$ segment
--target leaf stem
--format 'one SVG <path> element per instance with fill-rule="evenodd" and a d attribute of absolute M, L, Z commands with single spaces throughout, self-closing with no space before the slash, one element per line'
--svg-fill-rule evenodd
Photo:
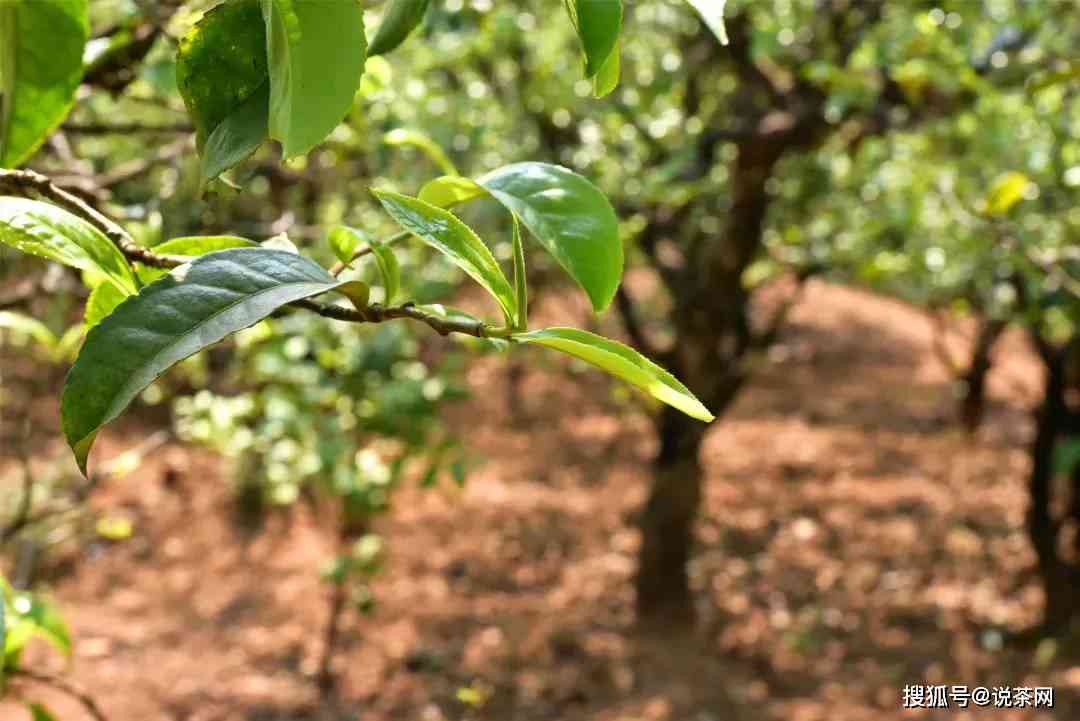
<path fill-rule="evenodd" d="M 350 267 L 352 263 L 360 258 L 373 252 L 371 245 L 357 249 L 347 263 L 343 262 L 339 262 L 331 268 L 330 274 L 336 277 Z M 384 245 L 389 245 L 405 239 L 411 234 L 407 231 L 402 231 L 380 242 Z"/>
<path fill-rule="evenodd" d="M 113 242 L 130 261 L 137 261 L 156 268 L 170 268 L 188 262 L 188 258 L 155 254 L 149 249 L 137 244 L 131 236 L 114 221 L 74 194 L 57 186 L 48 177 L 29 170 L 0 170 L 0 195 L 7 194 L 33 199 L 43 199 L 79 217 L 94 226 Z"/>

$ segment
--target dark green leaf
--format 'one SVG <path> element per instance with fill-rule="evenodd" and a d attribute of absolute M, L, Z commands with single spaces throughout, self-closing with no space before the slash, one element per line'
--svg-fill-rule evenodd
<path fill-rule="evenodd" d="M 284 155 L 288 158 L 303 154 L 324 140 L 350 110 L 363 73 L 366 56 L 366 39 L 363 22 L 363 10 L 358 0 L 262 0 L 263 15 L 269 40 L 268 55 L 270 78 L 269 131 L 271 137 L 282 143 Z"/>
<path fill-rule="evenodd" d="M 260 89 L 243 102 L 231 113 L 210 133 L 203 148 L 200 169 L 201 176 L 204 182 L 212 180 L 249 157 L 268 137 L 269 84 L 265 82 Z"/>
<path fill-rule="evenodd" d="M 84 474 L 88 455 L 98 430 L 121 414 L 135 396 L 175 363 L 261 320 L 288 303 L 335 289 L 341 283 L 316 264 L 301 256 L 278 250 L 238 248 L 205 255 L 175 270 L 128 299 L 89 333 L 68 378 L 63 392 L 62 413 L 64 432 Z"/>
<path fill-rule="evenodd" d="M 154 252 L 158 254 L 193 258 L 217 251 L 236 248 L 249 248 L 260 247 L 256 242 L 237 236 L 185 236 L 171 239 L 154 247 Z M 143 266 L 139 269 L 138 276 L 143 283 L 147 284 L 167 274 L 167 270 Z"/>
<path fill-rule="evenodd" d="M 609 305 L 619 285 L 623 268 L 623 249 L 619 237 L 617 220 L 613 209 L 604 194 L 586 179 L 563 167 L 541 163 L 519 163 L 495 170 L 477 181 L 497 200 L 518 217 L 525 226 L 587 293 L 595 310 L 600 311 Z"/>
<path fill-rule="evenodd" d="M 134 275 L 123 255 L 105 235 L 85 221 L 66 211 L 46 203 L 20 198 L 0 197 L 0 242 L 19 250 L 83 270 L 95 271 L 105 276 L 122 291 L 128 294 L 136 292 L 137 288 Z"/>
<path fill-rule="evenodd" d="M 61 123 L 73 104 L 76 90 L 83 75 L 83 53 L 88 35 L 87 0 L 58 0 L 15 2 L 4 0 L 0 3 L 0 167 L 14 167 L 28 159 L 52 131 Z"/>
<path fill-rule="evenodd" d="M 512 335 L 513 340 L 545 346 L 581 359 L 639 388 L 655 398 L 694 418 L 707 422 L 712 421 L 714 417 L 689 390 L 672 375 L 631 348 L 615 341 L 579 329 L 554 327 L 541 330 Z"/>
<path fill-rule="evenodd" d="M 512 324 L 517 315 L 517 310 L 513 290 L 491 252 L 471 229 L 450 212 L 411 197 L 388 191 L 374 190 L 375 194 L 389 214 L 405 229 L 414 234 L 441 252 L 489 292 L 499 304 L 508 323 Z"/>
<path fill-rule="evenodd" d="M 254 106 L 258 105 L 260 93 L 266 93 L 268 80 L 266 30 L 258 0 L 235 0 L 215 6 L 184 36 L 179 45 L 176 67 L 177 84 L 196 129 L 198 147 L 204 153 L 202 173 L 207 179 L 212 171 L 224 169 L 227 158 L 243 159 L 247 155 L 243 152 L 252 141 L 259 123 L 253 121 Z M 230 124 L 216 136 L 212 158 L 205 155 L 210 136 L 227 120 Z"/>
<path fill-rule="evenodd" d="M 592 78 L 598 74 L 609 57 L 616 48 L 622 20 L 622 0 L 565 0 L 565 4 L 576 29 L 585 55 L 586 67 L 586 77 Z"/>
<path fill-rule="evenodd" d="M 181 39 L 177 57 L 177 85 L 194 122 L 200 147 L 218 125 L 235 112 L 238 107 L 261 90 L 268 78 L 265 29 L 258 0 L 235 0 L 215 6 Z"/>
<path fill-rule="evenodd" d="M 369 49 L 369 57 L 390 52 L 397 48 L 421 23 L 429 5 L 429 0 L 390 0 L 379 27 Z"/>
<path fill-rule="evenodd" d="M 498 169 L 476 181 L 454 176 L 444 176 L 428 182 L 420 191 L 420 199 L 433 205 L 448 208 L 489 194 L 513 213 L 586 291 L 597 311 L 602 310 L 610 304 L 621 278 L 623 263 L 622 245 L 618 237 L 618 223 L 613 209 L 604 195 L 586 179 L 560 166 L 541 163 L 520 163 Z"/>

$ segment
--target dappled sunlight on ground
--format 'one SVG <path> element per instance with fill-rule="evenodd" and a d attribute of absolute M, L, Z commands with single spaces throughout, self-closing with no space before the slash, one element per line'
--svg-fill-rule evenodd
<path fill-rule="evenodd" d="M 52 585 L 78 639 L 71 671 L 115 719 L 188 719 L 195 721 L 522 719 L 861 721 L 865 719 L 962 718 L 901 711 L 900 691 L 908 683 L 1057 686 L 1058 708 L 1051 714 L 989 709 L 971 719 L 1080 718 L 1080 656 L 1029 649 L 996 650 L 1002 631 L 1034 622 L 1041 604 L 1023 531 L 1026 415 L 1040 376 L 1020 337 L 1008 337 L 998 352 L 1006 360 L 991 379 L 992 406 L 986 426 L 971 440 L 952 421 L 951 388 L 931 345 L 931 326 L 923 314 L 900 303 L 812 281 L 778 347 L 753 359 L 756 375 L 727 417 L 715 425 L 703 452 L 709 480 L 692 575 L 702 613 L 694 636 L 641 636 L 633 627 L 630 583 L 638 541 L 632 519 L 642 500 L 654 444 L 648 423 L 621 389 L 550 356 L 509 374 L 505 357 L 487 357 L 469 372 L 474 398 L 451 411 L 451 419 L 482 459 L 465 488 L 403 489 L 379 529 L 389 539 L 389 567 L 376 583 L 377 611 L 370 618 L 349 617 L 336 668 L 343 682 L 336 702 L 320 702 L 314 683 L 329 590 L 318 581 L 318 564 L 333 553 L 328 521 L 306 506 L 274 517 L 255 535 L 236 527 L 220 462 L 198 450 L 170 445 L 129 476 L 94 492 L 94 507 L 127 513 L 136 524 L 132 540 L 85 550 Z M 117 453 L 144 432 L 136 418 L 102 438 L 100 458 Z M 63 720 L 82 718 L 65 700 L 55 701 Z M 471 708 L 456 697 L 464 686 L 477 701 Z M 539 310 L 557 316 L 577 311 L 561 307 Z"/>

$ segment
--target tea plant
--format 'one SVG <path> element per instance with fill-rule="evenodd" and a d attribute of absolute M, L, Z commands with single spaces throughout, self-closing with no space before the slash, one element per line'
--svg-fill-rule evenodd
<path fill-rule="evenodd" d="M 605 195 L 584 177 L 561 166 L 537 162 L 513 163 L 476 178 L 460 177 L 449 162 L 412 196 L 386 186 L 371 191 L 401 232 L 382 238 L 348 228 L 326 229 L 338 263 L 325 268 L 282 236 L 258 243 L 242 234 L 175 237 L 150 249 L 89 199 L 34 171 L 20 169 L 70 111 L 83 74 L 89 31 L 86 0 L 0 0 L 0 169 L 0 215 L 0 244 L 79 270 L 90 292 L 83 319 L 86 332 L 62 392 L 61 415 L 64 434 L 84 475 L 96 437 L 159 377 L 186 358 L 268 319 L 291 328 L 292 335 L 263 344 L 248 331 L 248 379 L 261 389 L 233 399 L 233 428 L 248 425 L 250 445 L 230 449 L 238 468 L 255 464 L 282 481 L 270 489 L 273 500 L 297 496 L 309 476 L 343 503 L 342 538 L 352 540 L 326 575 L 340 587 L 349 576 L 365 577 L 377 568 L 378 544 L 367 533 L 368 518 L 381 509 L 406 457 L 426 456 L 429 477 L 444 467 L 460 478 L 464 462 L 455 441 L 434 422 L 435 405 L 451 390 L 396 368 L 375 368 L 379 339 L 397 338 L 391 331 L 376 333 L 373 351 L 343 348 L 329 321 L 371 325 L 409 319 L 438 333 L 481 339 L 500 346 L 541 346 L 582 359 L 694 418 L 709 422 L 711 413 L 672 374 L 621 343 L 573 327 L 532 328 L 529 321 L 525 242 L 535 240 L 582 289 L 597 313 L 609 307 L 623 273 L 623 247 L 614 210 Z M 230 171 L 271 140 L 286 159 L 306 154 L 326 139 L 352 109 L 369 57 L 392 52 L 421 25 L 428 0 L 391 0 L 369 45 L 359 0 L 228 0 L 206 11 L 178 44 L 175 78 L 194 127 L 202 189 L 216 191 L 235 185 Z M 481 318 L 440 305 L 395 301 L 406 281 L 397 255 L 404 244 L 419 242 L 432 249 L 484 289 L 493 303 L 493 317 Z M 619 0 L 565 0 L 566 9 L 580 42 L 585 75 L 598 97 L 614 90 L 620 73 L 618 44 L 624 6 Z M 490 202 L 506 212 L 502 231 L 513 250 L 508 276 L 486 243 L 456 213 L 462 206 Z M 321 415 L 318 458 L 281 451 L 308 447 L 297 437 L 312 430 L 274 423 L 274 408 L 284 402 Z M 178 406 L 181 430 L 192 440 L 212 441 L 202 412 L 214 397 L 200 394 Z M 4 323 L 33 336 L 58 359 L 80 334 L 61 342 L 28 317 L 7 315 Z M 405 446 L 388 466 L 367 451 L 357 425 Z M 720 35 L 723 2 L 693 2 Z M 373 302 L 373 284 L 354 273 L 364 263 L 375 269 L 379 302 Z M 371 398 L 365 379 L 372 372 L 386 375 Z M 259 362 L 283 354 L 289 368 Z M 94 73 L 109 63 L 95 54 Z"/>
<path fill-rule="evenodd" d="M 329 271 L 289 248 L 272 248 L 238 237 L 176 238 L 152 250 L 139 246 L 123 228 L 74 195 L 31 171 L 4 171 L 0 178 L 0 240 L 20 250 L 97 274 L 103 279 L 88 304 L 91 328 L 65 385 L 61 409 L 65 435 L 84 473 L 96 435 L 157 377 L 181 360 L 287 307 L 346 322 L 375 323 L 404 318 L 424 323 L 441 334 L 455 333 L 548 347 L 578 357 L 620 377 L 662 401 L 707 421 L 712 416 L 675 378 L 628 347 L 571 327 L 529 330 L 522 225 L 588 294 L 595 311 L 609 306 L 621 277 L 623 257 L 614 211 L 603 194 L 581 176 L 555 165 L 519 162 L 475 179 L 453 176 L 434 178 L 414 197 L 378 187 L 372 192 L 404 232 L 354 248 L 338 243 L 342 263 Z M 196 127 L 204 180 L 211 181 L 268 139 L 280 141 L 285 157 L 306 153 L 328 135 L 348 110 L 362 74 L 367 49 L 360 3 L 319 3 L 300 0 L 236 0 L 211 9 L 180 43 L 176 77 Z M 78 70 L 64 75 L 67 84 L 57 87 L 18 69 L 35 68 L 29 35 L 60 14 L 47 31 L 76 47 L 86 38 L 85 4 L 66 2 L 4 4 L 0 34 L 7 40 L 3 78 L 5 127 L 3 156 L 9 165 L 24 159 L 64 113 L 71 102 L 57 103 L 49 118 L 40 118 L 44 108 L 22 98 L 44 87 L 66 97 Z M 392 269 L 392 245 L 416 238 L 443 254 L 489 293 L 501 314 L 497 323 L 414 304 L 370 304 L 367 284 L 337 278 L 345 266 L 369 254 L 382 262 L 385 297 L 396 283 Z M 507 208 L 514 251 L 512 283 L 482 240 L 450 210 L 487 197 Z M 622 5 L 614 3 L 569 4 L 585 49 L 587 75 L 597 77 L 612 51 Z M 348 298 L 352 307 L 309 300 L 331 292 Z M 594 9 L 606 6 L 615 14 L 594 20 Z M 391 13 L 386 20 L 396 22 L 413 15 Z"/>

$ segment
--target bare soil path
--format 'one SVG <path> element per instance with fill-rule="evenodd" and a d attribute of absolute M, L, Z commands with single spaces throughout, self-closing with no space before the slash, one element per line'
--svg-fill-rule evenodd
<path fill-rule="evenodd" d="M 273 517 L 261 533 L 247 536 L 234 523 L 219 461 L 200 450 L 169 444 L 137 471 L 93 493 L 94 507 L 123 511 L 136 522 L 132 540 L 87 548 L 51 585 L 78 639 L 70 671 L 115 721 L 335 721 L 548 720 L 631 721 L 990 719 L 1080 719 L 1080 655 L 1066 648 L 999 649 L 1000 630 L 1034 622 L 1041 603 L 1024 534 L 1027 414 L 1040 382 L 1038 368 L 1019 336 L 1007 336 L 991 381 L 992 409 L 977 439 L 969 439 L 951 422 L 951 387 L 932 349 L 931 325 L 916 309 L 856 291 L 814 282 L 797 308 L 781 344 L 755 361 L 755 379 L 709 437 L 704 456 L 709 478 L 694 575 L 702 626 L 692 638 L 644 638 L 632 627 L 630 582 L 637 539 L 632 518 L 643 497 L 653 443 L 647 421 L 630 411 L 594 373 L 566 382 L 567 366 L 554 362 L 526 371 L 520 408 L 506 402 L 508 377 L 502 359 L 486 359 L 470 372 L 474 398 L 452 412 L 485 460 L 463 491 L 403 489 L 382 526 L 392 552 L 387 571 L 377 582 L 378 611 L 370 618 L 349 618 L 337 669 L 342 681 L 337 704 L 320 703 L 314 681 L 329 590 L 318 581 L 318 564 L 333 552 L 331 536 L 307 510 Z M 904 712 L 899 695 L 907 683 L 1055 686 L 1057 707 L 1049 712 L 989 709 L 973 714 Z M 101 457 L 118 452 L 144 431 L 132 421 L 102 440 Z M 71 702 L 43 693 L 65 721 L 85 718 Z M 55 423 L 47 398 L 31 400 L 42 427 Z M 23 710 L 0 705 L 0 719 L 26 719 Z M 463 686 L 481 701 L 468 706 L 457 697 Z"/>

